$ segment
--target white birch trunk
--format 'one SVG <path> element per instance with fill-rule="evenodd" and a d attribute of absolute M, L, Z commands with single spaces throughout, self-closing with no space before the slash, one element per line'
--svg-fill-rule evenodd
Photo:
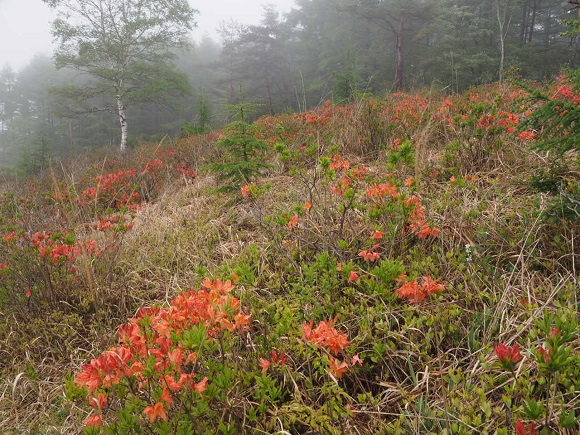
<path fill-rule="evenodd" d="M 121 100 L 120 96 L 117 96 L 117 107 L 119 119 L 121 130 L 121 138 L 120 149 L 122 153 L 126 150 L 128 137 L 128 123 L 127 121 L 125 107 L 122 100 Z"/>

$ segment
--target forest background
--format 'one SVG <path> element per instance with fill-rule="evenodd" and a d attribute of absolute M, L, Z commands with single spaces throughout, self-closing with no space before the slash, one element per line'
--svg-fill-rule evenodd
<path fill-rule="evenodd" d="M 264 6 L 263 17 L 258 25 L 245 25 L 235 22 L 222 23 L 219 42 L 208 36 L 193 42 L 189 49 L 176 51 L 176 67 L 187 76 L 185 87 L 169 91 L 150 102 L 129 108 L 130 126 L 129 147 L 144 141 L 157 141 L 166 135 L 203 132 L 231 121 L 224 107 L 238 102 L 239 83 L 243 82 L 245 99 L 257 105 L 255 116 L 308 110 L 329 99 L 338 104 L 347 103 L 357 96 L 432 87 L 450 93 L 463 91 L 471 86 L 514 77 L 543 80 L 555 77 L 563 67 L 575 69 L 579 63 L 578 34 L 566 34 L 566 20 L 572 18 L 570 2 L 554 0 L 462 0 L 363 1 L 343 0 L 297 0 L 291 12 L 281 15 L 273 5 Z M 89 79 L 71 68 L 56 69 L 50 57 L 39 55 L 17 73 L 9 65 L 0 69 L 0 166 L 27 173 L 46 166 L 50 158 L 67 154 L 74 155 L 89 149 L 119 142 L 118 120 L 114 111 L 101 110 L 104 96 L 97 94 L 88 106 L 75 107 L 50 90 L 69 83 L 82 84 Z"/>

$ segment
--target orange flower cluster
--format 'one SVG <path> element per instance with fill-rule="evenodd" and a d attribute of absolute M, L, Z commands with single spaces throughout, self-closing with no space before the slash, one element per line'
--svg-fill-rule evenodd
<path fill-rule="evenodd" d="M 321 321 L 317 327 L 313 329 L 313 319 L 309 323 L 305 323 L 302 325 L 303 331 L 302 337 L 308 341 L 314 344 L 325 348 L 335 355 L 344 350 L 351 342 L 348 342 L 346 334 L 340 334 L 334 326 L 337 320 L 336 316 L 333 320 L 327 321 Z"/>
<path fill-rule="evenodd" d="M 396 93 L 391 96 L 393 100 L 394 107 L 391 108 L 387 107 L 385 108 L 390 116 L 392 123 L 397 123 L 406 129 L 416 126 L 421 120 L 421 116 L 428 108 L 428 102 L 423 96 L 403 93 Z"/>
<path fill-rule="evenodd" d="M 375 244 L 370 250 L 360 250 L 358 255 L 363 258 L 366 262 L 373 262 L 377 261 L 380 257 L 380 254 L 376 251 L 380 246 L 379 244 Z"/>
<path fill-rule="evenodd" d="M 508 133 L 512 133 L 515 129 L 516 126 L 519 122 L 518 118 L 515 114 L 505 111 L 498 111 L 498 124 L 504 128 L 505 128 Z"/>
<path fill-rule="evenodd" d="M 419 280 L 413 280 L 405 283 L 394 292 L 400 298 L 408 299 L 410 303 L 416 303 L 426 298 L 430 295 L 436 293 L 445 289 L 446 285 L 440 283 L 441 279 L 433 280 L 431 276 L 424 276 Z M 404 276 L 397 280 L 404 282 Z"/>
<path fill-rule="evenodd" d="M 120 171 L 116 173 L 111 173 L 103 176 L 99 176 L 95 177 L 98 187 L 98 191 L 111 191 L 115 189 L 120 186 L 125 185 L 127 182 L 136 177 L 136 172 L 132 169 L 128 169 L 130 170 Z"/>
<path fill-rule="evenodd" d="M 517 135 L 518 137 L 519 138 L 523 140 L 533 140 L 535 137 L 535 133 L 532 131 L 526 131 L 522 132 Z"/>
<path fill-rule="evenodd" d="M 293 215 L 292 217 L 288 218 L 287 228 L 291 231 L 297 228 L 299 221 L 299 216 L 297 215 Z"/>
<path fill-rule="evenodd" d="M 31 237 L 32 246 L 38 249 L 38 255 L 42 258 L 50 258 L 54 265 L 64 262 L 70 264 L 74 263 L 79 254 L 97 255 L 100 253 L 96 241 L 92 240 L 87 240 L 84 242 L 69 243 L 65 240 L 60 239 L 58 235 L 49 236 L 48 234 L 41 232 L 36 232 Z"/>
<path fill-rule="evenodd" d="M 347 340 L 347 334 L 339 333 L 334 326 L 337 320 L 336 316 L 333 320 L 325 321 L 321 321 L 315 329 L 313 326 L 313 320 L 308 323 L 303 323 L 302 327 L 303 329 L 302 337 L 306 340 L 320 347 L 324 348 L 330 352 L 329 359 L 329 373 L 333 376 L 340 379 L 345 371 L 356 364 L 362 365 L 362 361 L 357 354 L 353 356 L 350 365 L 345 361 L 341 361 L 333 356 L 338 354 L 346 349 L 352 343 Z"/>
<path fill-rule="evenodd" d="M 7 243 L 11 242 L 15 240 L 17 236 L 17 233 L 14 231 L 7 233 L 3 238 L 2 240 Z"/>
<path fill-rule="evenodd" d="M 366 190 L 366 194 L 368 198 L 373 200 L 379 204 L 383 202 L 383 197 L 390 197 L 395 199 L 399 197 L 398 187 L 389 181 L 379 184 L 373 184 Z"/>
<path fill-rule="evenodd" d="M 151 173 L 154 175 L 158 173 L 163 167 L 163 162 L 159 159 L 153 159 L 146 162 L 144 170 L 142 171 L 142 175 L 149 174 L 147 173 Z"/>
<path fill-rule="evenodd" d="M 335 155 L 332 159 L 329 168 L 332 170 L 348 170 L 350 166 L 350 164 L 348 160 L 343 160 L 341 156 L 339 155 Z"/>
<path fill-rule="evenodd" d="M 405 201 L 405 205 L 413 207 L 408 220 L 410 230 L 420 239 L 426 238 L 430 236 L 435 237 L 439 234 L 440 230 L 437 228 L 427 225 L 425 218 L 425 210 L 417 197 L 413 195 Z"/>
<path fill-rule="evenodd" d="M 490 129 L 493 125 L 496 118 L 494 115 L 482 115 L 479 120 L 477 126 L 478 128 L 486 130 Z"/>
<path fill-rule="evenodd" d="M 259 364 L 262 369 L 262 373 L 266 372 L 272 364 L 285 365 L 288 361 L 286 356 L 284 352 L 281 351 L 279 355 L 276 350 L 271 350 L 271 361 L 260 357 Z"/>
<path fill-rule="evenodd" d="M 152 423 L 158 419 L 167 420 L 169 411 L 177 397 L 175 393 L 185 389 L 192 390 L 200 394 L 207 388 L 207 377 L 196 383 L 193 368 L 197 360 L 197 354 L 186 349 L 180 341 L 184 333 L 197 325 L 203 325 L 207 332 L 207 338 L 215 339 L 221 331 L 246 330 L 252 318 L 240 311 L 240 301 L 229 294 L 234 287 L 230 280 L 223 282 L 219 280 L 212 281 L 205 279 L 201 290 L 184 292 L 176 297 L 169 308 L 143 308 L 125 325 L 119 327 L 119 345 L 105 352 L 85 366 L 75 375 L 75 384 L 88 389 L 91 404 L 106 402 L 101 395 L 113 386 L 121 383 L 137 388 L 141 396 L 148 396 L 156 402 L 145 407 L 142 412 Z M 88 425 L 99 425 L 102 420 L 98 414 L 90 417 L 84 422 Z M 159 396 L 150 392 L 156 391 L 161 393 L 159 400 L 153 398 Z M 103 406 L 93 407 L 100 413 Z M 153 370 L 145 369 L 151 365 Z"/>
<path fill-rule="evenodd" d="M 580 93 L 576 93 L 569 84 L 565 83 L 569 80 L 566 75 L 562 75 L 557 78 L 557 82 L 560 83 L 556 88 L 555 93 L 555 97 L 572 102 L 572 103 L 577 105 L 580 104 Z"/>
<path fill-rule="evenodd" d="M 191 168 L 183 164 L 179 164 L 176 169 L 186 180 L 192 180 L 196 178 L 197 178 L 197 173 Z"/>
<path fill-rule="evenodd" d="M 93 227 L 99 231 L 104 232 L 108 230 L 115 232 L 126 232 L 134 227 L 135 223 L 133 222 L 126 224 L 120 221 L 120 216 L 111 216 L 109 217 L 105 217 L 99 220 Z"/>
<path fill-rule="evenodd" d="M 330 188 L 333 193 L 339 196 L 344 196 L 347 190 L 355 183 L 362 180 L 367 171 L 365 167 L 360 166 L 352 169 L 350 169 L 350 163 L 348 160 L 344 160 L 340 155 L 335 155 L 332 159 L 329 168 L 340 173 L 340 177 L 332 184 Z"/>
<path fill-rule="evenodd" d="M 130 169 L 96 177 L 95 178 L 96 187 L 90 187 L 84 190 L 81 194 L 75 201 L 82 205 L 86 205 L 86 201 L 95 201 L 99 200 L 108 207 L 113 206 L 118 209 L 124 207 L 128 207 L 134 210 L 138 208 L 141 196 L 131 184 L 137 175 L 135 169 Z M 151 162 L 148 169 L 153 170 L 156 164 Z"/>
<path fill-rule="evenodd" d="M 332 105 L 330 100 L 326 100 L 324 106 L 322 110 L 314 111 L 309 111 L 304 113 L 300 115 L 295 115 L 297 119 L 303 120 L 305 124 L 311 125 L 322 126 L 329 122 L 332 118 Z"/>

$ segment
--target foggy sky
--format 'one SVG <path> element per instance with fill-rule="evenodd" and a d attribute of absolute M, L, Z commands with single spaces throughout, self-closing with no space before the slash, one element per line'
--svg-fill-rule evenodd
<path fill-rule="evenodd" d="M 49 22 L 57 16 L 40 0 L 0 0 L 0 69 L 7 64 L 17 70 L 25 66 L 36 53 L 43 53 L 50 56 L 52 52 L 52 39 Z M 294 0 L 190 0 L 191 5 L 201 13 L 197 16 L 198 27 L 191 33 L 194 39 L 199 40 L 206 33 L 217 40 L 216 30 L 220 22 L 232 19 L 244 24 L 254 24 L 260 22 L 263 4 L 273 4 L 279 12 L 287 12 L 294 4 Z"/>

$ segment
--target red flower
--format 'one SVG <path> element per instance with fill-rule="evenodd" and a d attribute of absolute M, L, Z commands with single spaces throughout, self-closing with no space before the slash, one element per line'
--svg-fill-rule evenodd
<path fill-rule="evenodd" d="M 277 350 L 272 350 L 271 354 L 272 362 L 282 365 L 285 365 L 287 362 L 287 357 L 286 357 L 284 352 L 280 352 L 279 356 L 276 351 Z"/>
<path fill-rule="evenodd" d="M 516 422 L 516 435 L 537 435 L 537 433 L 533 425 L 530 423 L 527 427 L 518 419 Z"/>
<path fill-rule="evenodd" d="M 547 350 L 543 347 L 541 347 L 537 349 L 539 350 L 538 351 L 542 356 L 544 360 L 544 363 L 549 364 L 551 360 L 551 354 L 553 353 L 553 349 Z"/>
<path fill-rule="evenodd" d="M 502 343 L 499 343 L 495 348 L 495 352 L 498 358 L 500 363 L 505 369 L 512 370 L 517 362 L 521 360 L 522 356 L 519 350 L 518 344 L 516 342 L 511 348 Z"/>
<path fill-rule="evenodd" d="M 264 373 L 267 371 L 271 364 L 272 363 L 268 360 L 263 358 L 260 358 L 259 361 L 259 365 L 261 368 L 262 369 L 261 372 Z"/>
<path fill-rule="evenodd" d="M 250 194 L 250 189 L 249 185 L 245 185 L 240 188 L 242 197 L 248 197 Z"/>

